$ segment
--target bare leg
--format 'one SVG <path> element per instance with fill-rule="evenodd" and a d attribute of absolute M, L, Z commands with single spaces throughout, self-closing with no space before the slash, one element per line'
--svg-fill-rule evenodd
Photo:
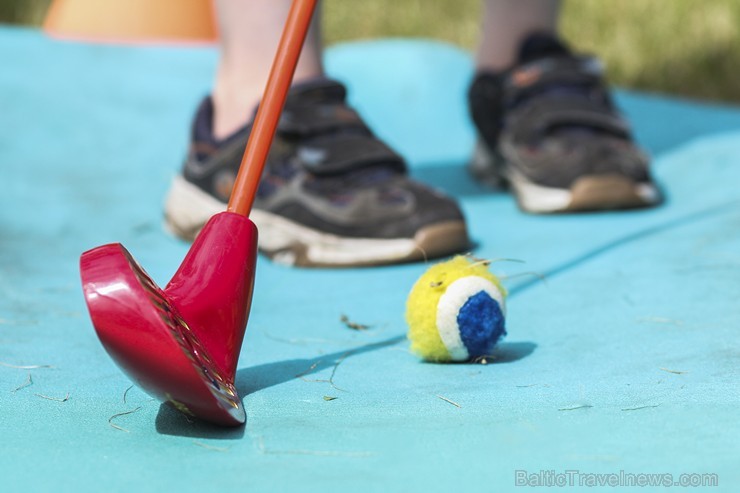
<path fill-rule="evenodd" d="M 216 139 L 225 138 L 245 124 L 252 110 L 261 98 L 291 2 L 290 0 L 215 0 L 220 32 L 220 57 L 212 94 L 215 110 L 213 126 Z M 317 10 L 294 76 L 295 82 L 323 75 L 319 26 L 320 10 Z"/>
<path fill-rule="evenodd" d="M 529 33 L 538 32 L 555 33 L 557 28 L 557 22 L 560 6 L 560 0 L 485 0 L 483 22 L 483 30 L 477 56 L 477 65 L 479 70 L 492 71 L 500 71 L 509 67 L 514 63 L 520 43 Z"/>

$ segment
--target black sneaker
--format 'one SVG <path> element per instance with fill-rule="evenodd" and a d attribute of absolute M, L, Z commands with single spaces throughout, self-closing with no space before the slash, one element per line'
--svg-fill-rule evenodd
<path fill-rule="evenodd" d="M 277 262 L 303 266 L 363 266 L 413 261 L 447 255 L 468 249 L 469 242 L 464 218 L 456 203 L 446 195 L 408 179 L 404 160 L 373 135 L 354 110 L 346 105 L 346 89 L 337 82 L 323 79 L 295 86 L 290 91 L 250 217 L 259 229 L 259 245 L 262 252 Z M 166 223 L 176 235 L 191 240 L 212 214 L 225 210 L 251 126 L 247 126 L 226 140 L 217 143 L 212 135 L 213 106 L 209 97 L 201 105 L 194 120 L 191 149 L 181 176 L 175 178 L 165 206 Z"/>
<path fill-rule="evenodd" d="M 536 34 L 526 39 L 521 48 L 518 61 L 514 67 L 502 73 L 478 73 L 472 85 L 469 94 L 471 113 L 479 133 L 479 142 L 469 170 L 480 180 L 492 185 L 510 184 L 520 207 L 527 212 L 544 213 L 633 208 L 653 205 L 660 202 L 661 196 L 650 176 L 647 157 L 633 142 L 628 124 L 615 108 L 603 79 L 601 63 L 595 58 L 575 55 L 558 40 L 548 35 Z"/>

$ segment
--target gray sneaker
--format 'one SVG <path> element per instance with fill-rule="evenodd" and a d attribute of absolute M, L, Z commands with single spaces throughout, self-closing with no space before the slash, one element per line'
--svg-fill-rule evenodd
<path fill-rule="evenodd" d="M 259 249 L 276 262 L 304 266 L 368 266 L 414 261 L 448 255 L 470 248 L 464 219 L 457 203 L 443 194 L 409 179 L 403 159 L 373 135 L 356 112 L 346 105 L 346 89 L 338 82 L 322 79 L 291 88 L 250 217 L 259 228 Z M 212 214 L 225 210 L 251 126 L 247 126 L 226 140 L 217 143 L 212 135 L 213 102 L 207 97 L 198 109 L 193 126 L 191 149 L 181 175 L 174 179 L 165 207 L 166 224 L 176 235 L 191 240 Z"/>
<path fill-rule="evenodd" d="M 480 135 L 479 143 L 470 169 L 480 181 L 495 185 L 506 183 L 510 185 L 522 210 L 535 213 L 567 212 L 630 208 L 651 206 L 661 202 L 661 195 L 650 175 L 648 158 L 632 140 L 628 124 L 614 106 L 602 76 L 600 63 L 595 58 L 573 55 L 558 39 L 540 33 L 524 40 L 517 65 L 502 73 L 478 73 L 469 93 L 472 116 Z"/>

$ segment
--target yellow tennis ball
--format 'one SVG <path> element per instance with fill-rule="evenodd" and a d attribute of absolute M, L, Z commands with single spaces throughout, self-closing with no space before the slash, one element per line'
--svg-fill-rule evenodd
<path fill-rule="evenodd" d="M 437 362 L 466 361 L 490 354 L 497 342 L 505 335 L 505 300 L 506 292 L 498 278 L 487 269 L 488 262 L 475 260 L 464 256 L 456 256 L 450 260 L 430 267 L 415 283 L 408 297 L 406 307 L 406 319 L 409 329 L 408 334 L 412 351 L 425 360 Z"/>

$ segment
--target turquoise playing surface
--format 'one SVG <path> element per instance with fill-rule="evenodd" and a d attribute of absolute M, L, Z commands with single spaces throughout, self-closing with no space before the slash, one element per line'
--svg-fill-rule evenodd
<path fill-rule="evenodd" d="M 190 422 L 133 387 L 101 348 L 88 319 L 77 275 L 80 252 L 108 242 L 122 242 L 160 284 L 165 284 L 189 248 L 161 230 L 162 200 L 185 152 L 191 112 L 209 87 L 215 62 L 214 49 L 118 47 L 55 42 L 32 30 L 0 29 L 0 161 L 3 173 L 0 218 L 0 491 L 380 491 L 513 491 L 516 471 L 576 470 L 582 473 L 717 473 L 720 486 L 709 491 L 735 491 L 739 481 L 740 385 L 740 110 L 621 92 L 617 100 L 633 123 L 638 140 L 653 154 L 655 174 L 669 199 L 663 207 L 645 211 L 541 217 L 520 213 L 509 195 L 479 188 L 463 170 L 475 139 L 465 109 L 465 91 L 473 70 L 468 54 L 438 42 L 402 40 L 337 45 L 327 53 L 328 72 L 347 83 L 354 103 L 382 137 L 409 159 L 414 176 L 446 190 L 461 201 L 480 257 L 521 259 L 527 263 L 495 263 L 494 272 L 509 277 L 508 336 L 488 365 L 437 365 L 420 363 L 407 349 L 403 316 L 405 295 L 426 266 L 419 264 L 370 269 L 334 270 L 290 269 L 259 259 L 254 303 L 236 380 L 249 418 L 245 427 L 227 430 Z M 342 315 L 373 327 L 361 332 L 350 330 L 339 321 Z M 517 274 L 544 273 L 545 281 Z"/>

